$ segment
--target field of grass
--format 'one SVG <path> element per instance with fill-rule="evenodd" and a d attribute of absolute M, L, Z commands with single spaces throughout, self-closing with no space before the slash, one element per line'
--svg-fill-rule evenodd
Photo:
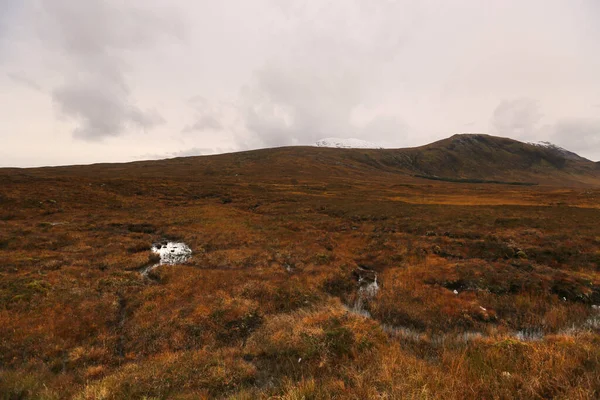
<path fill-rule="evenodd" d="M 0 399 L 261 399 L 596 399 L 600 397 L 600 242 L 600 190 L 593 187 L 524 186 L 434 181 L 384 170 L 375 173 L 358 167 L 350 158 L 335 162 L 320 150 L 313 155 L 283 154 L 290 162 L 279 169 L 264 152 L 124 165 L 0 171 Z M 194 253 L 186 265 L 159 266 L 144 279 L 139 271 L 156 260 L 150 245 L 164 239 L 186 242 Z M 364 290 L 376 277 L 378 290 Z"/>

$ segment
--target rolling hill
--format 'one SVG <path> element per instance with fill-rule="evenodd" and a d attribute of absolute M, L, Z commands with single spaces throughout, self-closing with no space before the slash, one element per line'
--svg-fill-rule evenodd
<path fill-rule="evenodd" d="M 561 184 L 586 183 L 597 184 L 599 177 L 593 162 L 556 146 L 524 143 L 511 139 L 478 134 L 462 134 L 421 147 L 402 151 L 409 159 L 405 165 L 409 169 L 425 175 L 453 178 L 477 179 Z"/>
<path fill-rule="evenodd" d="M 423 147 L 404 149 L 352 149 L 289 147 L 210 156 L 127 163 L 28 169 L 0 168 L 0 399 L 414 399 L 597 399 L 600 391 L 600 184 L 598 164 L 551 146 L 529 144 L 485 135 L 458 135 Z M 534 186 L 492 183 L 539 183 Z"/>
<path fill-rule="evenodd" d="M 375 180 L 399 180 L 432 179 L 459 182 L 479 182 L 535 184 L 567 186 L 600 185 L 600 171 L 598 164 L 556 146 L 525 143 L 510 139 L 480 134 L 461 134 L 420 147 L 400 149 L 362 149 L 311 147 L 287 147 L 257 150 L 211 156 L 185 157 L 154 161 L 146 161 L 118 164 L 98 164 L 82 166 L 24 169 L 2 169 L 0 174 L 42 176 L 89 176 L 109 178 L 135 178 L 203 180 L 205 176 L 217 176 L 238 181 L 249 175 L 265 180 L 300 179 L 304 177 L 355 178 Z"/>

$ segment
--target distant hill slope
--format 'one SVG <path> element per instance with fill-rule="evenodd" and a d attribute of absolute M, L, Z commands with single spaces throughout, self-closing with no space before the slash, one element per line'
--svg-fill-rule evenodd
<path fill-rule="evenodd" d="M 188 157 L 163 160 L 113 164 L 26 169 L 0 169 L 0 175 L 12 179 L 25 175 L 79 177 L 91 176 L 112 179 L 145 178 L 158 180 L 174 179 L 200 183 L 214 178 L 239 181 L 279 181 L 283 179 L 322 178 L 343 178 L 387 181 L 394 183 L 409 180 L 433 179 L 463 182 L 476 181 L 546 184 L 563 186 L 600 185 L 600 163 L 593 162 L 561 148 L 551 145 L 529 144 L 510 139 L 479 134 L 461 134 L 420 147 L 401 149 L 356 149 L 309 147 L 288 147 L 250 151 L 210 156 Z"/>
<path fill-rule="evenodd" d="M 594 181 L 599 178 L 592 162 L 562 148 L 546 143 L 542 145 L 525 143 L 511 139 L 479 134 L 461 134 L 421 147 L 402 150 L 402 154 L 408 158 L 405 163 L 406 167 L 420 174 L 452 178 L 464 178 L 497 179 L 514 181 L 555 182 L 577 181 L 582 182 Z"/>

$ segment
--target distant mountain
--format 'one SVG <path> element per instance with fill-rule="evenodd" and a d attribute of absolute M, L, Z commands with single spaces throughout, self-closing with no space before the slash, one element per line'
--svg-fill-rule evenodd
<path fill-rule="evenodd" d="M 17 180 L 32 176 L 61 176 L 67 179 L 90 176 L 120 180 L 145 178 L 150 179 L 189 180 L 212 177 L 223 182 L 236 182 L 251 178 L 267 182 L 279 183 L 318 177 L 328 179 L 337 177 L 345 179 L 379 180 L 396 184 L 403 182 L 421 182 L 425 179 L 452 182 L 534 184 L 565 186 L 600 186 L 600 163 L 590 161 L 558 146 L 546 143 L 530 144 L 511 139 L 481 134 L 459 134 L 421 147 L 398 149 L 382 149 L 371 143 L 344 139 L 324 139 L 315 147 L 283 147 L 209 156 L 182 157 L 165 160 L 145 161 L 121 164 L 100 164 L 81 166 L 29 169 L 0 169 L 0 179 Z M 134 196 L 135 190 L 126 186 Z"/>
<path fill-rule="evenodd" d="M 600 182 L 597 164 L 565 149 L 547 142 L 531 144 L 511 139 L 482 134 L 458 134 L 451 137 L 427 145 L 414 148 L 369 150 L 365 149 L 348 150 L 343 156 L 363 163 L 372 168 L 390 172 L 402 172 L 423 178 L 453 181 L 481 181 L 561 184 L 568 182 L 586 184 Z"/>
<path fill-rule="evenodd" d="M 481 134 L 460 134 L 420 147 L 401 150 L 405 158 L 403 164 L 408 168 L 422 175 L 463 179 L 484 179 L 512 181 L 543 182 L 555 182 L 571 180 L 586 181 L 599 178 L 594 163 L 574 153 L 547 142 L 532 144 L 511 139 Z"/>
<path fill-rule="evenodd" d="M 342 148 L 351 148 L 374 149 L 381 149 L 382 147 L 377 145 L 377 144 L 359 139 L 351 138 L 325 138 L 316 142 L 316 147 Z"/>

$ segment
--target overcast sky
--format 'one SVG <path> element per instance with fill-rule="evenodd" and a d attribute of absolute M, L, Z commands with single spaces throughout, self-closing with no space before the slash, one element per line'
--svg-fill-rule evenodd
<path fill-rule="evenodd" d="M 123 161 L 216 153 L 275 146 L 311 144 L 324 137 L 361 138 L 389 148 L 421 145 L 460 132 L 488 133 L 528 141 L 548 140 L 594 160 L 600 160 L 600 1 L 596 0 L 297 0 L 0 0 L 0 166 L 31 166 Z"/>

